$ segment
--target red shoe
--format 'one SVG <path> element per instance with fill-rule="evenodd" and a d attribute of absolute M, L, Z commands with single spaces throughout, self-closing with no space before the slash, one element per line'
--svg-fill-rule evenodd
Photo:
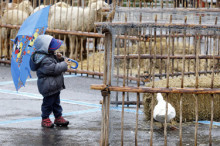
<path fill-rule="evenodd" d="M 41 122 L 42 127 L 51 128 L 55 127 L 54 126 L 54 125 L 50 119 L 48 118 L 44 119 L 42 119 L 42 124 Z"/>
<path fill-rule="evenodd" d="M 70 122 L 66 120 L 61 116 L 57 118 L 55 118 L 54 123 L 55 124 L 58 126 L 67 126 L 69 123 Z"/>

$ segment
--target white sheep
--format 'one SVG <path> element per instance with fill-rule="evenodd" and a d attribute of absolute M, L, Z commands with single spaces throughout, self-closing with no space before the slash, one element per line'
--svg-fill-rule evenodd
<path fill-rule="evenodd" d="M 30 15 L 33 11 L 34 10 L 30 1 L 26 0 L 22 1 L 22 2 L 18 4 L 18 10 L 21 10 L 26 12 Z"/>
<path fill-rule="evenodd" d="M 80 31 L 82 26 L 79 24 L 82 24 L 81 14 L 83 13 L 83 9 L 80 7 L 76 7 L 64 8 L 56 7 L 55 11 L 53 12 L 56 12 L 52 14 L 49 24 L 49 29 L 54 29 L 67 30 Z M 69 40 L 71 40 L 70 47 L 71 48 L 73 48 L 75 44 L 75 42 L 76 36 L 67 35 L 69 36 Z M 73 49 L 71 49 L 71 53 L 69 54 L 73 54 Z M 63 35 L 62 37 L 64 37 Z M 71 55 L 70 57 L 72 57 Z"/>
<path fill-rule="evenodd" d="M 70 5 L 64 2 L 58 2 L 52 6 L 63 7 L 67 8 L 72 7 Z"/>
<path fill-rule="evenodd" d="M 25 12 L 20 10 L 10 10 L 6 12 L 5 12 L 2 19 L 2 24 L 7 25 L 5 24 L 17 25 L 21 25 L 28 16 L 29 16 L 28 13 Z M 15 38 L 17 32 L 16 29 L 2 28 L 1 36 L 2 40 L 2 46 L 3 54 L 1 55 L 5 56 L 7 53 L 7 49 L 9 45 L 9 39 L 7 38 Z"/>
<path fill-rule="evenodd" d="M 21 25 L 24 21 L 31 13 L 33 11 L 33 7 L 32 7 L 30 2 L 28 1 L 24 1 L 19 4 L 18 3 L 18 7 L 10 10 L 5 11 L 3 16 L 2 17 L 2 24 L 7 25 L 5 24 L 17 25 Z M 9 45 L 9 39 L 11 38 L 15 38 L 17 32 L 16 29 L 2 28 L 1 34 L 2 42 L 2 46 L 3 54 L 1 55 L 5 56 L 7 53 L 7 49 Z"/>
<path fill-rule="evenodd" d="M 2 2 L 2 4 L 0 4 L 0 11 L 2 11 L 0 13 L 3 15 L 4 11 L 13 9 L 17 7 L 17 4 L 16 3 L 7 3 L 7 2 Z M 2 13 L 1 13 L 2 12 Z"/>
<path fill-rule="evenodd" d="M 53 15 L 55 8 L 60 7 L 66 8 L 71 7 L 70 5 L 64 2 L 59 2 L 55 3 L 55 4 L 51 6 L 50 11 L 51 15 L 52 13 Z M 47 7 L 49 5 L 41 5 L 37 7 L 36 7 L 33 12 L 34 13 L 43 8 Z"/>
<path fill-rule="evenodd" d="M 33 13 L 34 13 L 42 9 L 43 8 L 47 7 L 49 5 L 41 5 L 37 7 L 33 10 L 32 14 Z"/>
<path fill-rule="evenodd" d="M 106 0 L 89 0 L 88 6 L 92 3 L 94 3 L 98 1 L 106 2 L 104 1 Z"/>
<path fill-rule="evenodd" d="M 94 2 L 89 1 L 88 8 L 87 6 L 84 10 L 84 16 L 83 14 L 84 21 L 84 25 L 85 31 L 88 31 L 89 32 L 93 30 L 95 26 L 94 24 L 95 20 L 96 22 L 100 22 L 102 20 L 101 11 L 102 13 L 102 8 L 107 8 L 110 6 L 107 3 L 101 0 L 95 1 L 97 0 L 93 0 Z M 102 16 L 105 17 L 106 17 L 106 13 L 105 15 Z"/>
<path fill-rule="evenodd" d="M 54 29 L 58 29 L 76 31 L 83 31 L 92 32 L 90 31 L 94 30 L 94 25 L 95 19 L 96 17 L 96 21 L 101 21 L 101 8 L 104 7 L 108 7 L 108 4 L 100 0 L 93 2 L 89 2 L 89 5 L 85 8 L 79 7 L 59 8 L 56 10 L 54 14 L 52 14 L 49 26 L 49 28 Z M 80 47 L 80 43 L 76 40 L 80 40 L 80 37 L 72 35 L 68 35 L 70 43 L 70 56 L 68 57 L 72 58 L 73 56 L 74 48 L 76 48 L 75 51 L 75 60 L 77 57 L 78 51 L 77 51 Z M 79 44 L 78 47 L 75 47 L 76 42 L 77 43 Z M 96 16 L 97 13 L 97 18 Z"/>
<path fill-rule="evenodd" d="M 50 9 L 48 19 L 48 24 L 50 24 L 50 20 L 52 15 L 55 16 L 57 15 L 53 15 L 56 10 L 56 14 L 59 13 L 64 13 L 62 14 L 66 16 L 66 12 L 65 9 L 66 11 L 65 7 L 66 8 L 72 7 L 70 5 L 64 2 L 58 2 L 56 3 L 50 7 Z M 33 12 L 34 13 L 42 9 L 43 8 L 47 7 L 49 5 L 41 5 L 37 7 L 36 7 Z M 63 44 L 61 48 L 63 48 L 63 52 L 65 52 L 66 48 L 65 44 L 64 46 Z M 59 36 L 63 37 L 58 39 L 62 39 L 66 40 L 66 36 L 60 35 Z M 66 26 L 66 21 L 64 21 L 64 25 L 63 23 L 61 28 L 65 28 L 62 26 Z M 57 28 L 57 30 L 59 26 L 57 26 L 55 27 L 52 28 Z M 62 8 L 62 12 L 61 10 Z"/>
<path fill-rule="evenodd" d="M 14 4 L 13 3 L 14 7 L 10 7 L 10 9 L 6 9 L 4 12 L 3 17 L 2 15 L 2 20 L 3 24 L 12 24 L 16 25 L 20 24 L 21 20 L 23 23 L 24 19 L 19 20 L 18 20 L 17 19 L 18 16 L 18 19 L 20 19 L 21 16 L 22 18 L 22 14 L 25 18 L 26 15 L 30 15 L 33 10 L 33 8 L 31 4 L 31 2 L 24 0 L 26 1 L 23 1 L 19 4 L 18 5 Z M 15 22 L 17 21 L 19 21 L 20 22 Z M 23 11 L 23 14 L 22 13 Z"/>
<path fill-rule="evenodd" d="M 109 5 L 105 2 L 102 0 L 90 0 L 88 5 L 89 6 L 84 9 L 84 17 L 83 15 L 84 21 L 84 25 L 83 27 L 84 29 L 80 31 L 93 32 L 94 32 L 95 26 L 94 22 L 98 22 L 105 21 L 107 19 L 107 15 L 106 13 L 102 13 L 102 8 L 109 8 Z M 83 49 L 86 49 L 86 38 L 88 37 L 82 37 L 84 42 L 83 45 Z M 96 42 L 100 41 L 100 38 L 96 38 L 95 45 L 96 48 Z M 76 47 L 75 53 L 75 57 L 76 57 L 78 52 L 77 53 L 78 48 Z M 86 50 L 83 51 L 86 52 Z"/>

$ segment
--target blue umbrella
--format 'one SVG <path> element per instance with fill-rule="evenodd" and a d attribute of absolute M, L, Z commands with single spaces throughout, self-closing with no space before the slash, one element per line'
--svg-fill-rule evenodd
<path fill-rule="evenodd" d="M 29 75 L 31 78 L 29 62 L 31 56 L 34 52 L 35 50 L 34 45 L 33 47 L 34 42 L 39 35 L 44 34 L 48 26 L 48 18 L 50 6 L 48 6 L 38 11 L 27 18 L 21 26 L 16 37 L 13 41 L 14 42 L 13 47 L 13 49 L 11 61 L 11 72 L 15 87 L 17 91 L 23 86 L 25 86 L 26 80 Z"/>

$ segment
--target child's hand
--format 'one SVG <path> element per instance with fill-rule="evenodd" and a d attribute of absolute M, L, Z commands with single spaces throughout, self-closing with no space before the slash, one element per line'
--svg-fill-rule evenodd
<path fill-rule="evenodd" d="M 71 62 L 67 60 L 69 59 L 66 58 L 65 61 L 69 67 L 71 64 Z"/>
<path fill-rule="evenodd" d="M 71 68 L 70 70 L 68 67 L 67 72 L 71 72 Z"/>

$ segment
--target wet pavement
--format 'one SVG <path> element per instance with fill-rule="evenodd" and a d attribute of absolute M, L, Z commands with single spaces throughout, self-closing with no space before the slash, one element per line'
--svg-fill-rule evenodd
<path fill-rule="evenodd" d="M 65 81 L 66 89 L 61 92 L 61 104 L 63 108 L 63 116 L 70 121 L 70 125 L 67 127 L 55 127 L 51 129 L 43 128 L 41 126 L 41 112 L 42 96 L 38 93 L 37 84 L 37 79 L 35 73 L 32 73 L 32 79 L 28 79 L 26 86 L 21 88 L 18 93 L 16 91 L 11 76 L 10 66 L 1 64 L 0 67 L 0 145 L 32 145 L 36 146 L 65 145 L 76 145 L 95 146 L 99 145 L 100 134 L 101 130 L 101 106 L 98 102 L 102 99 L 100 91 L 90 90 L 90 84 L 101 84 L 102 80 L 97 77 L 95 78 L 72 74 L 73 75 L 65 74 Z M 110 113 L 110 141 L 111 145 L 116 146 L 120 145 L 121 137 L 121 107 L 116 107 L 112 105 Z M 135 116 L 136 108 L 132 106 L 125 109 L 124 122 L 124 145 L 129 146 L 134 145 L 136 114 Z M 149 145 L 150 137 L 150 123 L 145 121 L 143 112 L 143 107 L 141 106 L 139 113 L 138 145 L 142 145 L 144 146 Z M 194 145 L 194 131 L 195 127 L 193 123 L 183 124 L 183 145 Z M 205 125 L 199 124 L 198 137 L 198 145 L 205 146 L 203 145 L 208 145 L 209 139 L 209 125 Z M 155 123 L 154 128 L 154 145 L 164 145 L 164 134 L 162 129 L 160 129 L 160 124 Z M 179 130 L 172 131 L 168 130 L 168 146 L 179 145 Z M 220 128 L 214 125 L 212 135 L 213 145 L 220 145 Z M 135 95 L 130 94 L 130 99 L 136 100 Z M 55 119 L 51 116 L 52 121 Z M 113 93 L 111 97 L 115 97 Z"/>
<path fill-rule="evenodd" d="M 42 128 L 41 125 L 41 112 L 42 96 L 38 92 L 37 86 L 36 77 L 35 73 L 31 73 L 33 78 L 27 80 L 26 87 L 22 87 L 17 93 L 12 81 L 10 70 L 10 66 L 0 65 L 0 135 L 0 145 L 46 145 L 44 146 L 53 145 L 99 145 L 100 130 L 101 118 L 101 110 L 100 106 L 99 101 L 101 97 L 100 91 L 90 90 L 90 84 L 95 83 L 99 84 L 102 82 L 100 79 L 96 79 L 84 77 L 79 77 L 79 75 L 71 74 L 73 75 L 65 74 L 65 81 L 66 89 L 61 92 L 61 104 L 63 108 L 63 116 L 70 121 L 70 125 L 67 127 L 56 127 L 52 129 Z M 55 119 L 51 116 L 52 121 Z"/>

